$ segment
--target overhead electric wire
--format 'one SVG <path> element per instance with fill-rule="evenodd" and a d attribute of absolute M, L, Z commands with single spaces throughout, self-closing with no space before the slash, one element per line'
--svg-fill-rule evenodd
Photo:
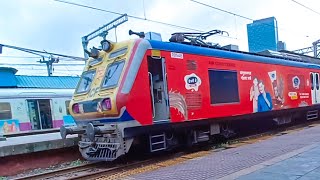
<path fill-rule="evenodd" d="M 301 3 L 294 0 L 290 0 L 297 4 L 315 13 L 319 15 L 320 15 L 320 12 L 316 11 L 313 9 Z"/>
<path fill-rule="evenodd" d="M 149 19 L 136 16 L 127 14 L 127 16 L 134 19 L 143 20 L 151 22 L 160 24 L 169 26 L 183 29 L 188 30 L 203 32 L 205 32 L 204 31 L 197 29 L 186 27 L 178 25 L 171 24 L 159 21 Z M 103 9 L 94 7 L 81 4 L 71 2 L 60 0 L 54 0 L 54 1 L 67 4 L 76 6 L 86 8 L 95 10 L 109 13 L 119 15 L 124 15 L 124 13 L 121 13 L 113 11 Z"/>
<path fill-rule="evenodd" d="M 205 31 L 193 28 L 186 27 L 178 25 L 172 24 L 154 20 L 149 19 L 132 15 L 127 14 L 128 16 L 129 17 L 140 20 L 143 20 L 151 22 L 169 26 L 178 28 L 183 29 L 196 31 L 201 32 L 205 32 Z M 52 0 L 54 1 L 67 4 L 76 6 L 90 9 L 100 11 L 118 15 L 123 15 L 123 13 L 103 9 L 81 4 L 71 2 L 62 0 Z M 254 19 L 249 17 L 245 16 L 226 10 L 207 4 L 200 2 L 196 0 L 189 0 L 195 3 L 197 3 L 204 6 L 209 7 L 216 10 L 233 15 L 247 20 L 254 21 Z M 291 0 L 294 2 L 316 13 L 320 15 L 320 13 L 298 2 L 294 0 Z M 237 39 L 239 38 L 235 37 L 234 37 L 219 35 L 220 36 L 228 38 Z M 263 23 L 266 25 L 271 26 L 270 24 Z M 282 29 L 284 28 L 275 27 L 278 29 Z"/>
<path fill-rule="evenodd" d="M 47 67 L 46 69 L 32 68 L 34 67 L 28 68 L 22 68 L 20 67 L 32 66 L 36 66 L 38 67 L 42 65 L 40 64 L 28 64 L 26 63 L 20 64 L 0 63 L 0 65 L 5 67 L 8 66 L 18 66 L 17 69 L 22 69 L 32 71 L 48 71 L 48 75 L 50 73 L 48 63 L 49 62 L 51 66 L 53 62 L 57 65 L 54 66 L 61 67 L 71 66 L 74 67 L 74 66 L 81 67 L 77 65 L 85 66 L 83 65 L 85 64 L 73 64 L 75 63 L 69 64 L 65 64 L 67 63 L 62 64 L 56 64 L 60 59 L 64 59 L 68 58 L 73 60 L 71 61 L 80 60 L 84 63 L 85 58 L 78 57 L 65 55 L 43 51 L 36 50 L 25 48 L 14 46 L 4 44 L 0 44 L 0 48 L 4 47 L 21 51 L 33 54 L 41 57 L 40 61 L 37 61 L 41 63 L 46 63 Z M 68 72 L 82 72 L 82 69 L 74 69 L 70 70 L 66 68 Z M 0 60 L 1 58 L 2 57 L 7 58 L 9 57 L 14 58 L 15 56 L 4 56 L 0 56 Z M 66 71 L 63 69 L 57 68 L 56 72 L 61 71 Z M 45 58 L 50 60 L 51 61 L 45 61 Z M 52 73 L 52 66 L 51 67 L 50 68 Z M 20 56 L 16 56 L 20 58 L 22 57 Z M 52 55 L 56 56 L 58 57 L 52 57 L 54 56 Z M 35 58 L 37 57 L 33 57 L 31 58 Z"/>
<path fill-rule="evenodd" d="M 36 53 L 36 51 L 32 51 L 31 49 L 31 51 L 28 49 L 21 48 L 15 47 L 16 49 L 21 51 L 25 52 L 39 56 L 43 58 L 48 57 L 46 56 L 45 56 L 39 53 Z M 0 44 L 0 46 L 11 48 L 12 48 L 12 46 L 8 46 L 6 45 Z"/>
<path fill-rule="evenodd" d="M 1 56 L 0 54 L 0 58 L 17 58 L 30 59 L 28 58 L 33 59 L 34 58 L 38 59 L 40 57 L 36 57 L 32 56 L 34 57 L 28 56 L 5 56 L 7 55 Z"/>
<path fill-rule="evenodd" d="M 37 55 L 41 57 L 47 57 L 47 58 L 49 57 L 42 54 L 56 55 L 54 56 L 56 56 L 68 58 L 75 60 L 79 60 L 83 61 L 86 59 L 84 58 L 78 57 L 65 55 L 54 53 L 43 51 L 36 50 L 30 49 L 14 46 L 4 44 L 0 44 L 0 46 L 9 48 L 18 50 L 33 54 Z"/>
<path fill-rule="evenodd" d="M 194 0 L 190 0 L 190 1 L 200 4 L 204 6 L 211 7 L 209 8 L 215 9 L 219 11 L 223 12 L 236 16 L 249 20 L 253 21 L 254 19 L 244 16 L 234 13 L 233 12 L 221 9 L 207 4 Z"/>
<path fill-rule="evenodd" d="M 60 74 L 64 74 L 61 76 L 67 76 L 65 75 L 76 77 L 80 77 L 80 75 L 79 74 L 75 74 L 71 72 L 72 73 L 58 72 Z M 31 74 L 23 72 L 25 71 L 29 71 L 27 70 L 22 70 L 22 71 L 17 73 L 16 75 L 25 75 L 29 76 Z M 33 77 L 34 75 L 37 76 L 47 76 L 42 73 L 33 72 Z"/>
<path fill-rule="evenodd" d="M 249 17 L 244 16 L 236 13 L 234 13 L 230 11 L 219 8 L 216 7 L 208 4 L 204 3 L 194 0 L 189 0 L 191 1 L 198 4 L 214 9 L 222 12 L 236 16 L 247 20 L 254 21 L 254 19 Z M 266 25 L 271 26 L 270 24 L 264 23 L 260 23 Z M 278 27 L 275 28 L 279 29 Z"/>
<path fill-rule="evenodd" d="M 0 60 L 5 59 L 10 59 L 8 58 L 13 59 L 28 59 L 32 60 L 41 58 L 42 57 L 28 56 L 13 56 L 7 55 L 9 56 L 5 55 L 0 55 Z M 59 57 L 59 61 L 63 61 L 67 60 L 65 61 L 70 61 L 70 58 Z M 71 61 L 73 61 L 72 59 Z M 80 62 L 82 62 L 81 60 Z"/>
<path fill-rule="evenodd" d="M 76 6 L 90 9 L 100 11 L 118 15 L 123 15 L 123 13 L 119 13 L 119 12 L 107 10 L 86 5 L 70 2 L 62 0 L 54 0 L 54 1 L 67 4 Z M 135 19 L 142 20 L 143 20 L 156 23 L 170 26 L 188 30 L 192 30 L 201 32 L 205 32 L 204 31 L 187 27 L 175 25 L 158 21 L 152 20 L 145 17 L 144 18 L 131 15 L 127 14 L 127 16 Z M 194 0 L 189 0 L 191 1 L 211 8 L 219 11 L 233 15 L 247 20 L 254 21 L 254 19 L 249 17 L 244 16 L 230 11 L 215 7 L 201 2 Z M 226 36 L 220 35 L 218 36 L 226 37 L 230 38 L 237 39 L 237 38 Z M 266 24 L 266 25 L 271 26 L 270 24 Z M 261 42 L 259 45 L 263 45 Z M 278 27 L 275 28 L 279 29 Z"/>
<path fill-rule="evenodd" d="M 68 71 L 72 72 L 70 71 L 77 72 L 81 73 L 83 71 L 81 70 L 70 70 L 66 69 L 68 70 L 64 69 L 56 69 L 54 70 L 55 72 L 58 71 L 70 72 Z M 47 69 L 35 68 L 18 68 L 21 70 L 32 70 L 43 71 L 47 71 Z"/>
<path fill-rule="evenodd" d="M 4 65 L 15 66 L 44 66 L 43 64 L 39 64 L 23 63 L 19 64 L 9 63 L 11 64 L 7 63 L 0 63 L 0 65 Z M 54 66 L 83 66 L 86 64 L 54 64 Z"/>
<path fill-rule="evenodd" d="M 219 8 L 216 7 L 202 2 L 200 2 L 196 0 L 189 0 L 191 1 L 198 4 L 214 9 L 222 12 L 236 16 L 247 20 L 254 21 L 255 21 L 255 19 L 248 17 L 235 13 L 234 13 L 230 11 Z M 308 7 L 307 7 L 300 3 L 294 0 L 291 0 L 294 2 L 314 12 L 320 15 L 320 13 L 315 11 L 312 9 Z M 275 27 L 271 25 L 266 23 L 262 23 L 260 24 L 264 24 L 264 25 L 273 27 Z M 285 30 L 283 28 L 279 28 L 278 26 L 274 28 L 279 29 Z M 292 29 L 289 30 L 292 31 Z M 300 31 L 299 32 L 300 34 Z"/>
<path fill-rule="evenodd" d="M 164 25 L 177 28 L 194 31 L 201 32 L 205 32 L 205 31 L 193 28 L 191 28 L 183 26 L 172 24 L 164 22 L 154 20 L 146 18 L 147 17 L 140 17 L 132 15 L 127 14 L 128 17 L 135 19 L 146 21 L 150 22 Z M 61 0 L 52 0 L 54 1 L 67 4 L 76 6 L 86 8 L 95 10 L 109 13 L 119 15 L 124 15 L 124 13 L 120 13 L 115 11 L 106 10 L 104 9 L 98 8 L 91 6 L 80 4 L 67 1 Z M 229 38 L 236 39 L 235 37 L 225 36 L 217 34 L 219 36 Z"/>

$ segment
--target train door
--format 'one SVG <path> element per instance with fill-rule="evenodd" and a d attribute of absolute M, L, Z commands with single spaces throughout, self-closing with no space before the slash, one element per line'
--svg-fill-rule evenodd
<path fill-rule="evenodd" d="M 153 118 L 153 122 L 156 123 L 161 122 L 165 122 L 169 121 L 169 102 L 167 85 L 166 72 L 165 63 L 165 59 L 160 57 L 154 58 L 156 57 L 148 57 L 148 70 L 150 86 L 150 91 L 152 102 Z"/>
<path fill-rule="evenodd" d="M 320 96 L 319 79 L 319 73 L 317 73 L 311 72 L 310 75 L 311 92 L 312 102 L 312 104 L 316 104 L 320 103 Z"/>
<path fill-rule="evenodd" d="M 32 130 L 36 130 L 53 128 L 52 118 L 51 109 L 50 100 L 46 99 L 42 99 L 40 100 L 27 100 L 29 116 L 30 118 Z"/>

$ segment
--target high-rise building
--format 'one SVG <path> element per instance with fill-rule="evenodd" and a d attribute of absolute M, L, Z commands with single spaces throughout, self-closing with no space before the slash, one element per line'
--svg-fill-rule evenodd
<path fill-rule="evenodd" d="M 248 38 L 249 52 L 260 52 L 266 50 L 272 50 L 277 51 L 278 49 L 277 45 L 278 43 L 278 27 L 277 22 L 275 17 L 271 17 L 267 18 L 258 20 L 254 20 L 252 24 L 247 24 L 247 32 Z"/>
<path fill-rule="evenodd" d="M 278 41 L 277 48 L 278 51 L 285 50 L 286 50 L 286 43 L 282 41 Z"/>

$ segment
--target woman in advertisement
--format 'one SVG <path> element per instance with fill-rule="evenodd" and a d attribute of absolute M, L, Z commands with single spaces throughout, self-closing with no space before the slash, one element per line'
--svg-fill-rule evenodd
<path fill-rule="evenodd" d="M 256 112 L 258 112 L 258 101 L 259 91 L 258 84 L 258 80 L 255 76 L 253 79 L 253 85 L 250 90 L 250 101 L 252 101 L 253 109 L 254 114 Z"/>

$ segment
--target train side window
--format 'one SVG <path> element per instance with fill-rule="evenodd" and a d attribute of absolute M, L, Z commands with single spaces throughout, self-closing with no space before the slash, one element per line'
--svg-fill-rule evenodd
<path fill-rule="evenodd" d="M 313 73 L 310 73 L 310 77 L 311 89 L 314 90 L 314 86 Z"/>
<path fill-rule="evenodd" d="M 216 70 L 209 70 L 210 93 L 211 100 L 211 104 L 231 103 L 235 103 L 240 102 L 238 87 L 237 73 L 236 71 Z"/>
<path fill-rule="evenodd" d="M 0 105 L 0 119 L 3 120 L 8 119 L 12 119 L 12 116 L 10 103 L 5 102 L 1 102 Z"/>
<path fill-rule="evenodd" d="M 66 111 L 67 115 L 71 115 L 70 114 L 69 108 L 70 100 L 66 100 L 68 101 L 65 101 Z"/>

